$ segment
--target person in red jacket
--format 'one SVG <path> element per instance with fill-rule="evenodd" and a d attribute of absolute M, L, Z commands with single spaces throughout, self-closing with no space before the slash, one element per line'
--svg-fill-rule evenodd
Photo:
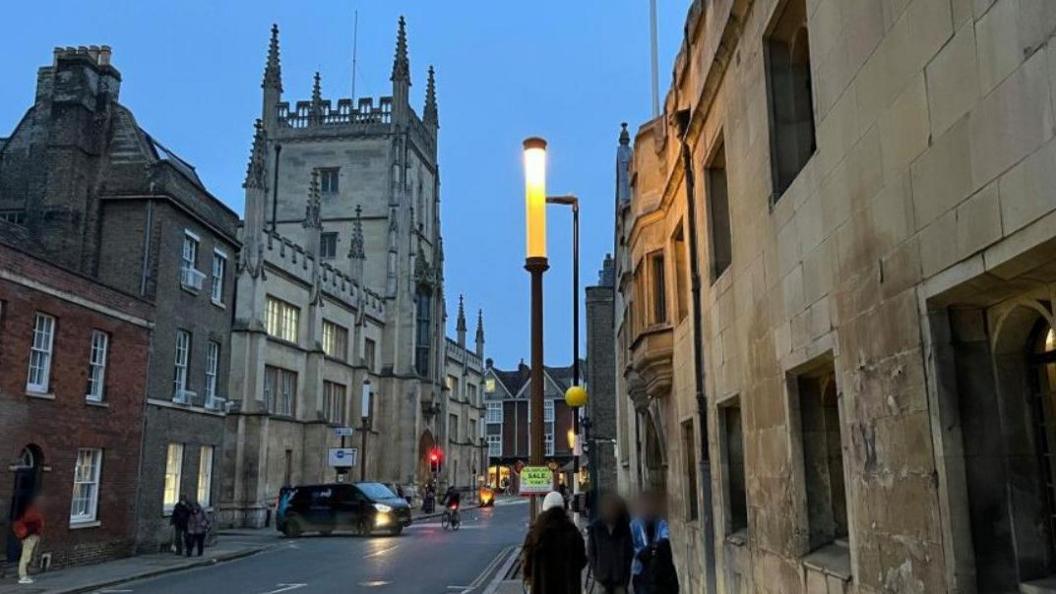
<path fill-rule="evenodd" d="M 33 584 L 28 572 L 29 566 L 44 529 L 44 521 L 40 509 L 43 500 L 39 495 L 33 497 L 24 509 L 22 514 L 13 525 L 13 529 L 17 538 L 21 541 L 21 554 L 18 567 L 19 584 Z"/>

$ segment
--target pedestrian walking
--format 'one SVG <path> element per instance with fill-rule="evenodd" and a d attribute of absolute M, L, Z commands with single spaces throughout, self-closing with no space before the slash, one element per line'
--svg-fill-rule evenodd
<path fill-rule="evenodd" d="M 19 517 L 13 524 L 13 530 L 21 545 L 21 553 L 18 565 L 19 584 L 32 584 L 33 580 L 29 575 L 29 566 L 44 530 L 44 521 L 40 509 L 43 498 L 36 494 L 28 503 Z"/>
<path fill-rule="evenodd" d="M 210 526 L 210 521 L 205 511 L 196 501 L 190 504 L 190 510 L 187 522 L 187 526 L 185 544 L 187 557 L 191 557 L 193 548 L 197 547 L 197 556 L 202 556 L 204 548 L 205 539 L 208 533 Z"/>
<path fill-rule="evenodd" d="M 525 539 L 523 550 L 523 574 L 532 594 L 582 594 L 582 572 L 587 562 L 583 537 L 572 522 L 564 508 L 564 499 L 559 492 L 551 492 L 544 498 L 542 510 Z"/>
<path fill-rule="evenodd" d="M 173 528 L 173 543 L 171 549 L 176 555 L 183 555 L 183 544 L 186 539 L 187 528 L 190 511 L 190 507 L 186 495 L 181 494 L 172 511 L 170 522 Z"/>
<path fill-rule="evenodd" d="M 635 594 L 677 594 L 679 587 L 676 570 L 674 566 L 668 525 L 662 514 L 662 498 L 658 493 L 647 492 L 640 497 L 638 507 L 638 516 L 630 523 L 634 549 L 634 560 L 632 566 L 632 580 Z"/>
<path fill-rule="evenodd" d="M 627 594 L 631 575 L 631 567 L 634 557 L 634 548 L 630 527 L 630 519 L 625 502 L 618 496 L 606 493 L 601 499 L 599 518 L 588 527 L 587 550 L 591 569 L 595 580 L 605 594 Z"/>

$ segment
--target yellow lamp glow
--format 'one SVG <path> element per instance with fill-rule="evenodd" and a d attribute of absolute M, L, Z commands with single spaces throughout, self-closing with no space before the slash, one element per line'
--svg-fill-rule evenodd
<path fill-rule="evenodd" d="M 588 398 L 587 391 L 581 386 L 575 385 L 568 388 L 565 393 L 565 401 L 567 405 L 573 408 L 578 408 L 586 405 Z"/>
<path fill-rule="evenodd" d="M 524 150 L 526 214 L 526 257 L 531 258 L 546 258 L 546 142 L 543 138 L 533 137 L 525 140 L 523 144 Z"/>
<path fill-rule="evenodd" d="M 574 430 L 570 428 L 567 432 L 567 437 L 569 448 L 573 450 L 575 449 L 576 437 Z"/>

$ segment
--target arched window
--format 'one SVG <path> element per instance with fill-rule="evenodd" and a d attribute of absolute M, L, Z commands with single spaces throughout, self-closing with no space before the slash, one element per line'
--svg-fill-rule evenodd
<path fill-rule="evenodd" d="M 1050 551 L 1056 550 L 1056 543 L 1052 542 L 1052 535 L 1056 534 L 1056 454 L 1056 333 L 1050 324 L 1043 320 L 1038 325 L 1031 338 L 1029 361 L 1033 395 L 1032 399 L 1033 417 L 1037 438 L 1037 444 L 1047 507 L 1050 539 Z"/>
<path fill-rule="evenodd" d="M 36 467 L 36 456 L 29 446 L 23 448 L 15 465 L 16 469 L 31 469 Z"/>
<path fill-rule="evenodd" d="M 431 321 L 432 299 L 429 289 L 424 287 L 419 290 L 416 299 L 416 354 L 415 365 L 417 373 L 421 376 L 429 375 L 431 346 Z"/>

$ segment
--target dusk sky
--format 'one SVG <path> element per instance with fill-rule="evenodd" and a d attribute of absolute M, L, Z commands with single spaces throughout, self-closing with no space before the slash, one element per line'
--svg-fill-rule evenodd
<path fill-rule="evenodd" d="M 194 165 L 211 192 L 241 214 L 243 203 L 242 181 L 251 142 L 252 124 L 261 107 L 261 83 L 270 24 L 280 25 L 284 100 L 309 99 L 313 72 L 321 72 L 324 98 L 337 99 L 351 94 L 354 14 L 358 9 L 358 65 L 355 87 L 357 97 L 389 95 L 397 16 L 406 15 L 412 75 L 412 103 L 420 115 L 428 65 L 436 67 L 440 125 L 441 193 L 449 335 L 453 335 L 459 293 L 464 294 L 472 339 L 477 308 L 484 310 L 488 355 L 502 368 L 528 358 L 528 274 L 524 271 L 522 139 L 541 135 L 550 142 L 549 192 L 579 194 L 582 211 L 582 285 L 595 284 L 603 256 L 613 249 L 614 160 L 620 121 L 628 121 L 633 129 L 650 117 L 648 0 L 538 0 L 530 2 L 461 1 L 457 2 L 377 1 L 310 3 L 249 1 L 99 2 L 53 2 L 43 11 L 36 3 L 18 2 L 5 7 L 6 27 L 5 85 L 0 85 L 0 137 L 8 135 L 33 101 L 36 68 L 50 63 L 53 46 L 107 44 L 113 48 L 113 63 L 123 75 L 121 102 L 133 110 L 141 126 Z M 550 207 L 550 270 L 546 275 L 546 361 L 563 366 L 571 361 L 571 216 L 566 208 Z M 660 0 L 660 86 L 666 91 L 689 0 Z"/>

